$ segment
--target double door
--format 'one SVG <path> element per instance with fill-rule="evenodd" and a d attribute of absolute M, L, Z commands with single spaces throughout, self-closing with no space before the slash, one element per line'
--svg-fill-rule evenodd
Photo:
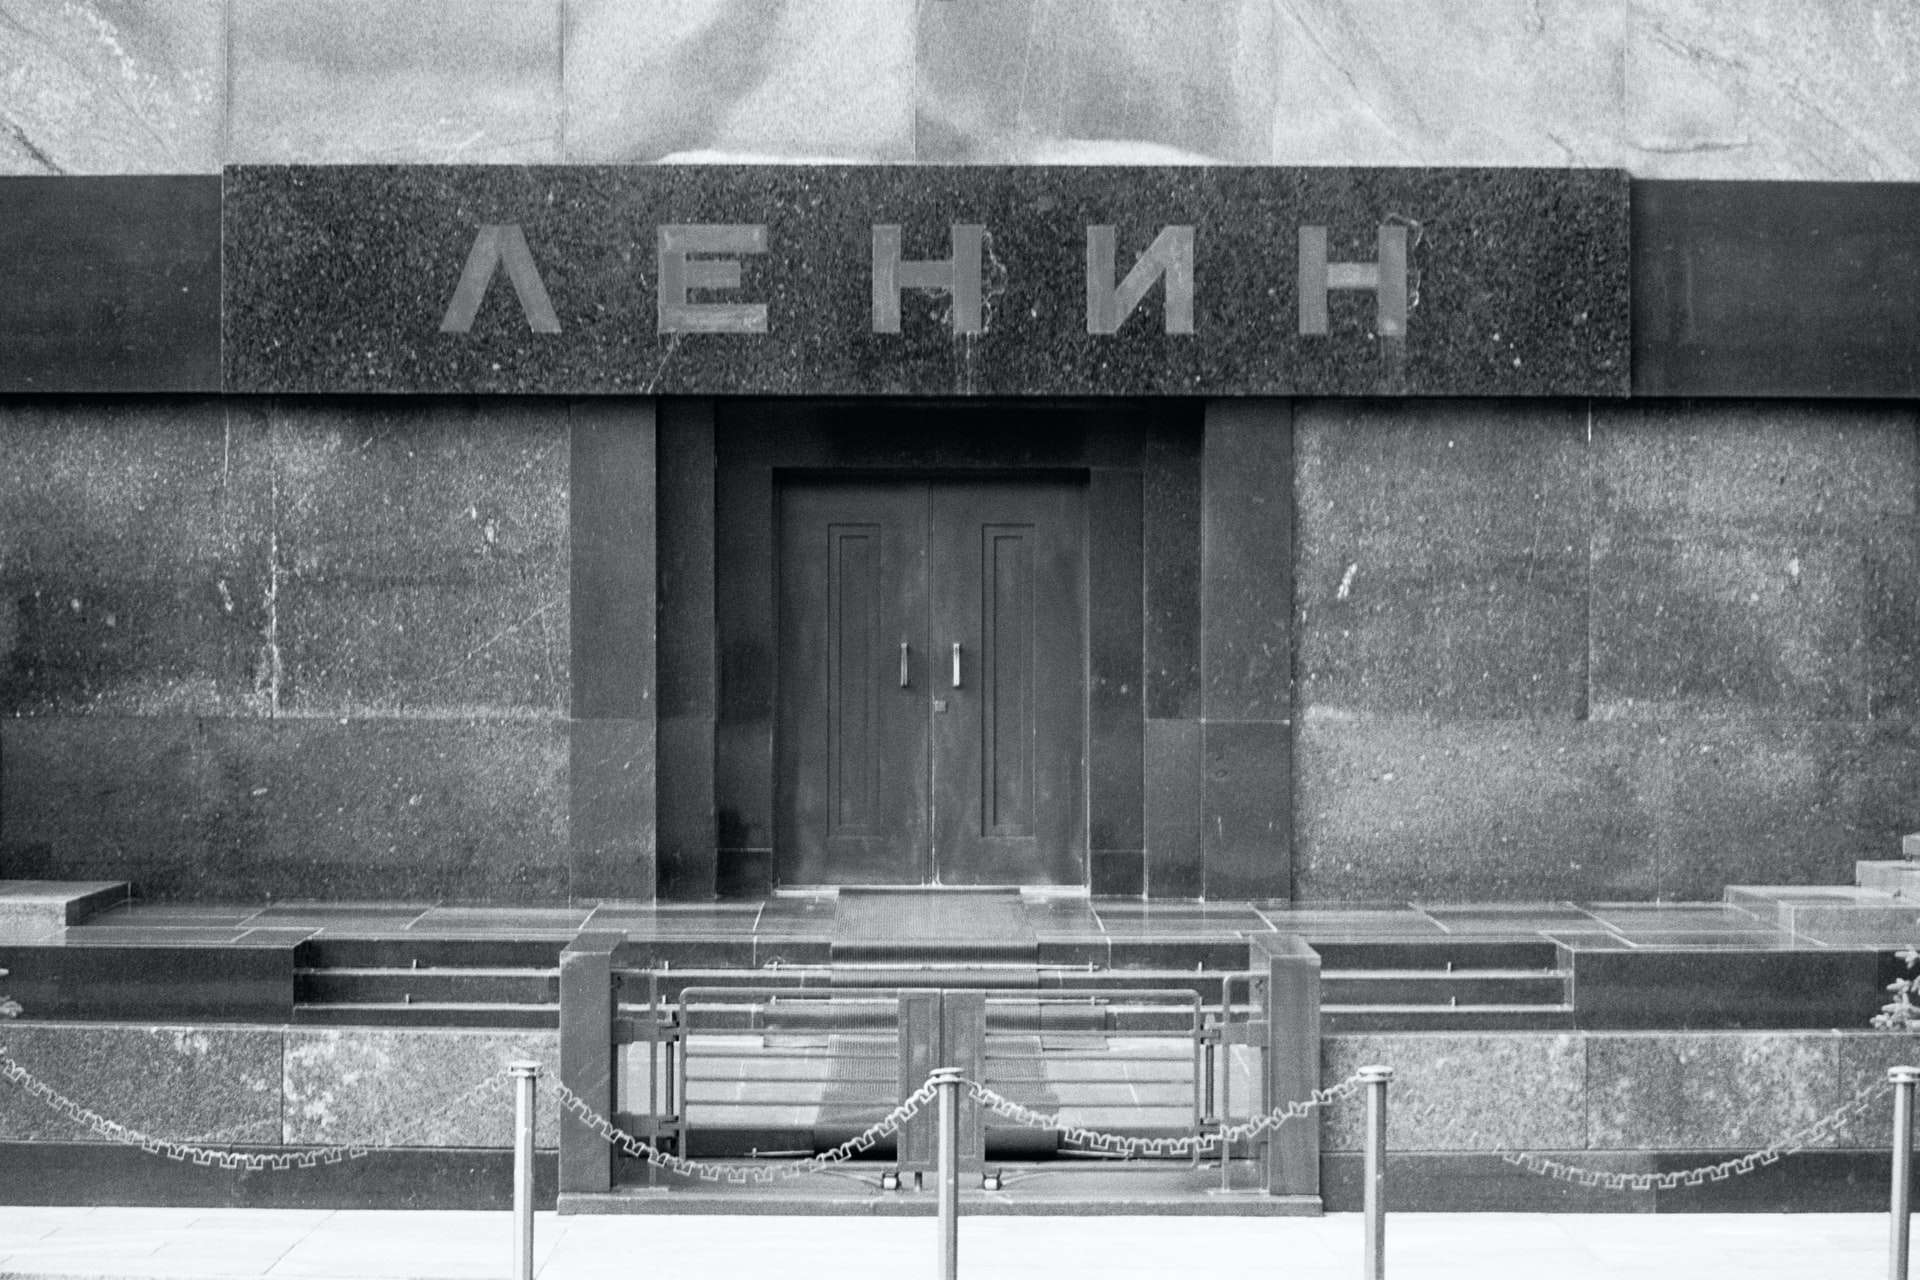
<path fill-rule="evenodd" d="M 1086 605 L 1083 485 L 1069 479 L 795 481 L 779 488 L 778 718 L 776 724 L 776 861 L 781 884 L 1085 884 Z"/>

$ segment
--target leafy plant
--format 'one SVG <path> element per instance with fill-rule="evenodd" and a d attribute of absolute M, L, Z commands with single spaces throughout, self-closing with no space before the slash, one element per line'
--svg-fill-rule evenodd
<path fill-rule="evenodd" d="M 1909 971 L 1909 976 L 1897 978 L 1886 987 L 1894 996 L 1871 1021 L 1873 1027 L 1890 1030 L 1920 1030 L 1920 1005 L 1915 998 L 1920 992 L 1920 973 L 1913 972 L 1920 964 L 1920 950 L 1909 946 L 1896 954 Z"/>

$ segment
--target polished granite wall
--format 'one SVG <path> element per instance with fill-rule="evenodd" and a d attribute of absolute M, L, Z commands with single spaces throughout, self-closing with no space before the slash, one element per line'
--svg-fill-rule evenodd
<path fill-rule="evenodd" d="M 1895 0 L 1760 0 L 1734 9 L 1710 0 L 1489 0 L 1466 9 L 1445 0 L 992 0 L 876 6 L 861 0 L 684 0 L 636 7 L 613 0 L 434 0 L 397 6 L 365 0 L 182 0 L 159 7 L 86 0 L 54 7 L 10 3 L 0 68 L 7 106 L 0 171 L 16 173 L 214 172 L 224 163 L 621 163 L 709 155 L 1015 163 L 1216 160 L 1297 165 L 1532 165 L 1624 168 L 1641 177 L 1905 180 L 1920 178 L 1920 87 L 1907 71 L 1920 44 L 1920 12 Z"/>
<path fill-rule="evenodd" d="M 1867 1108 L 1805 1144 L 1816 1151 L 1884 1147 L 1891 1129 L 1891 1092 L 1884 1087 L 1887 1067 L 1914 1061 L 1913 1044 L 1905 1035 L 1862 1031 L 1749 1032 L 1519 1032 L 1356 1034 L 1329 1036 L 1323 1043 L 1323 1079 L 1331 1083 L 1366 1063 L 1387 1063 L 1396 1071 L 1390 1089 L 1388 1149 L 1396 1152 L 1469 1153 L 1496 1150 L 1611 1153 L 1648 1151 L 1737 1153 L 1764 1148 L 1840 1110 L 1864 1090 L 1873 1094 Z M 1323 1147 L 1331 1154 L 1364 1150 L 1364 1110 L 1348 1105 L 1327 1114 Z"/>
<path fill-rule="evenodd" d="M 551 1073 L 558 1070 L 558 1040 L 555 1032 L 404 1028 L 326 1028 L 23 1022 L 7 1026 L 5 1053 L 41 1083 L 109 1120 L 160 1138 L 213 1145 L 308 1147 L 351 1144 L 416 1148 L 504 1148 L 512 1145 L 513 1092 L 506 1068 L 515 1061 L 537 1061 Z M 0 1080 L 0 1142 L 101 1142 L 103 1138 L 9 1081 Z M 537 1098 L 535 1145 L 550 1148 L 556 1144 L 558 1104 L 550 1088 Z M 498 1086 L 474 1093 L 492 1077 Z"/>
<path fill-rule="evenodd" d="M 1887 856 L 1919 819 L 1920 736 L 1914 721 L 1920 594 L 1915 575 L 1920 416 L 1907 406 L 1762 402 L 1301 402 L 1295 402 L 1296 583 L 1295 896 L 1306 899 L 1717 898 L 1726 883 L 1851 883 L 1853 860 Z"/>
<path fill-rule="evenodd" d="M 568 418 L 565 407 L 535 403 L 148 400 L 11 400 L 0 409 L 0 864 L 8 877 L 129 879 L 144 896 L 255 900 L 278 897 L 564 899 L 570 888 L 567 797 L 570 679 Z"/>

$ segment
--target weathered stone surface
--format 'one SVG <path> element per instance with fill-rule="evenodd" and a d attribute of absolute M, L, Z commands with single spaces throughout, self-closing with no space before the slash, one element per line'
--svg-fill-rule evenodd
<path fill-rule="evenodd" d="M 1153 897 L 1200 897 L 1204 891 L 1204 857 L 1200 842 L 1202 726 L 1198 721 L 1150 719 L 1145 722 L 1143 757 L 1146 854 L 1146 892 Z"/>
<path fill-rule="evenodd" d="M 1197 422 L 1170 422 L 1149 433 L 1142 476 L 1145 714 L 1150 719 L 1197 718 L 1201 711 L 1202 606 L 1202 436 Z"/>
<path fill-rule="evenodd" d="M 1625 59 L 1626 145 L 1621 163 L 1643 177 L 1907 181 L 1920 180 L 1920 139 L 1906 124 L 1920 115 L 1920 87 L 1908 73 L 1920 33 L 1920 12 L 1901 5 L 1804 4 L 1791 0 L 1764 0 L 1742 7 L 1737 18 L 1712 0 L 1628 0 L 1629 28 Z"/>
<path fill-rule="evenodd" d="M 1653 733 L 1624 727 L 1480 720 L 1442 725 L 1402 720 L 1365 722 L 1310 718 L 1296 738 L 1295 897 L 1305 899 L 1470 901 L 1651 898 L 1660 890 L 1660 861 L 1654 845 L 1658 819 L 1639 800 L 1642 770 L 1657 767 L 1646 756 L 1656 745 Z"/>
<path fill-rule="evenodd" d="M 565 7 L 564 68 L 565 158 L 569 163 L 624 163 L 715 154 L 801 160 L 813 158 L 895 162 L 914 158 L 915 27 L 926 11 L 918 6 L 875 5 L 858 0 L 766 5 L 746 0 L 707 0 L 703 3 L 636 6 L 620 0 L 571 0 Z"/>
<path fill-rule="evenodd" d="M 1814 532 L 1861 526 L 1884 518 L 1915 515 L 1920 462 L 1914 411 L 1901 407 L 1785 401 L 1680 402 L 1656 401 L 1595 405 L 1591 433 L 1596 519 L 1631 531 L 1675 536 L 1705 525 Z"/>
<path fill-rule="evenodd" d="M 573 899 L 647 899 L 654 896 L 657 840 L 655 770 L 657 751 L 655 722 L 648 720 L 580 719 L 569 723 L 568 887 Z M 693 885 L 686 897 L 711 898 L 711 884 L 702 893 Z M 711 831 L 704 856 L 711 858 Z"/>
<path fill-rule="evenodd" d="M 280 711 L 332 715 L 551 715 L 565 712 L 569 702 L 568 416 L 562 404 L 468 403 L 352 406 L 282 402 L 270 410 L 276 496 L 273 530 L 277 569 L 268 606 L 278 650 L 270 695 Z"/>
<path fill-rule="evenodd" d="M 1328 1036 L 1322 1043 L 1323 1080 L 1330 1084 L 1346 1078 L 1364 1064 L 1389 1064 L 1394 1070 L 1388 1113 L 1387 1149 L 1399 1151 L 1469 1151 L 1502 1148 L 1525 1150 L 1579 1148 L 1585 1124 L 1587 1074 L 1585 1041 L 1579 1035 L 1548 1033 L 1380 1034 Z M 1365 1106 L 1344 1104 L 1327 1110 L 1322 1139 L 1327 1151 L 1361 1151 L 1365 1142 Z"/>
<path fill-rule="evenodd" d="M 1909 699 L 1917 640 L 1909 622 L 1918 598 L 1905 568 L 1911 559 L 1920 449 L 1911 410 L 1782 402 L 1650 403 L 1597 408 L 1593 425 L 1594 523 L 1592 623 L 1592 713 L 1595 718 L 1863 718 L 1903 713 Z"/>
<path fill-rule="evenodd" d="M 987 0 L 963 5 L 918 5 L 918 75 L 914 135 L 916 158 L 924 162 L 1021 163 L 1180 162 L 1203 158 L 1257 164 L 1270 162 L 1274 97 L 1286 79 L 1275 58 L 1285 47 L 1275 38 L 1273 6 L 1252 0 L 1079 0 L 1067 5 L 1035 0 Z M 1327 162 L 1316 156 L 1291 163 Z"/>
<path fill-rule="evenodd" d="M 1650 1034 L 1593 1035 L 1586 1040 L 1587 1146 L 1592 1149 L 1748 1150 L 1761 1148 L 1821 1118 L 1841 1100 L 1835 1089 L 1838 1045 L 1831 1033 L 1738 1032 L 1681 1036 Z M 1831 1138 L 1813 1142 L 1817 1148 L 1834 1146 Z"/>
<path fill-rule="evenodd" d="M 0 172 L 26 174 L 216 173 L 222 164 L 225 120 L 225 0 L 179 0 L 163 5 L 125 5 L 106 0 L 80 0 L 58 5 L 10 5 L 5 18 L 9 37 L 0 46 L 0 84 L 5 90 L 7 126 L 0 144 Z"/>
<path fill-rule="evenodd" d="M 1289 0 L 1278 9 L 1277 97 L 1273 131 L 1273 161 L 1282 164 L 1519 164 L 1592 167 L 1617 165 L 1624 106 L 1619 68 L 1627 38 L 1628 6 L 1620 0 L 1496 0 L 1464 8 L 1438 0 Z M 1463 65 L 1475 68 L 1471 77 L 1457 74 Z"/>
<path fill-rule="evenodd" d="M 1624 394 L 1628 378 L 1628 208 L 1625 176 L 1610 171 L 1343 169 L 854 167 L 290 168 L 240 166 L 225 172 L 225 376 L 230 391 L 963 395 L 1328 394 Z M 739 254 L 739 289 L 694 290 L 690 300 L 765 305 L 766 332 L 660 332 L 655 227 L 694 223 L 764 226 L 767 252 Z M 1088 226 L 1114 226 L 1118 275 L 1169 225 L 1195 228 L 1193 333 L 1168 332 L 1163 283 L 1111 334 L 1088 333 Z M 1328 263 L 1376 262 L 1381 224 L 1409 226 L 1408 282 L 1419 281 L 1404 338 L 1377 337 L 1378 299 L 1367 290 L 1332 290 L 1326 335 L 1300 334 L 1299 227 L 1326 226 Z M 980 332 L 962 333 L 946 293 L 904 289 L 899 332 L 873 330 L 873 226 L 900 225 L 902 262 L 948 258 L 952 225 L 983 225 Z M 441 331 L 480 226 L 519 225 L 553 311 L 525 310 L 502 272 L 477 306 L 470 329 Z"/>
<path fill-rule="evenodd" d="M 1892 1090 L 1888 1088 L 1887 1069 L 1893 1066 L 1912 1066 L 1920 1062 L 1920 1046 L 1912 1032 L 1890 1032 L 1851 1028 L 1835 1038 L 1838 1061 L 1835 1104 L 1853 1099 L 1863 1091 L 1870 1092 L 1869 1106 L 1863 1112 L 1847 1116 L 1835 1134 L 1834 1145 L 1843 1148 L 1888 1148 L 1892 1131 Z"/>
<path fill-rule="evenodd" d="M 1286 720 L 1293 714 L 1294 447 L 1291 405 L 1273 401 L 1221 401 L 1208 406 L 1202 458 L 1202 695 L 1202 710 L 1209 719 Z"/>
<path fill-rule="evenodd" d="M 144 899 L 256 900 L 263 897 L 549 901 L 567 894 L 566 744 L 560 728 L 525 721 L 379 720 L 373 721 L 59 717 L 0 720 L 4 817 L 0 845 L 10 874 L 47 878 L 126 879 Z"/>
<path fill-rule="evenodd" d="M 559 1040 L 555 1032 L 353 1028 L 325 1029 L 288 1028 L 286 1034 L 284 1141 L 288 1144 L 360 1143 L 378 1147 L 511 1147 L 514 1107 L 509 1063 L 537 1060 L 548 1073 L 558 1073 Z M 551 1088 L 538 1090 L 534 1144 L 549 1148 L 556 1145 L 558 1102 Z M 490 1091 L 469 1100 L 469 1091 L 495 1080 Z"/>
<path fill-rule="evenodd" d="M 227 76 L 229 88 L 227 159 L 244 163 L 530 164 L 561 160 L 561 73 L 560 0 L 431 0 L 394 6 L 373 0 L 322 0 L 291 7 L 271 0 L 234 0 L 231 10 Z"/>
<path fill-rule="evenodd" d="M 654 719 L 657 676 L 656 637 L 658 600 L 657 553 L 657 422 L 652 403 L 611 403 L 574 405 L 567 448 L 571 563 L 565 588 L 555 587 L 567 599 L 574 619 L 572 713 L 577 718 Z"/>
<path fill-rule="evenodd" d="M 1286 722 L 1243 722 L 1209 721 L 1203 725 L 1201 832 L 1205 895 L 1211 900 L 1290 897 L 1292 885 L 1292 764 L 1291 725 Z"/>
<path fill-rule="evenodd" d="M 1436 718 L 1577 718 L 1586 698 L 1588 528 L 1584 412 L 1571 404 L 1315 402 L 1297 410 L 1298 663 L 1301 701 L 1308 715 L 1422 715 Z"/>
<path fill-rule="evenodd" d="M 20 403 L 0 413 L 0 708 L 6 714 L 254 714 L 268 709 L 261 688 L 267 615 L 270 478 L 264 435 L 215 402 L 171 403 Z"/>
<path fill-rule="evenodd" d="M 46 1085 L 105 1118 L 163 1139 L 214 1144 L 276 1144 L 280 1139 L 282 1044 L 279 1029 L 41 1023 L 23 1021 L 6 1025 L 6 1054 Z M 53 1142 L 103 1141 L 101 1134 L 70 1120 L 21 1088 L 11 1085 L 0 1093 L 0 1140 Z"/>

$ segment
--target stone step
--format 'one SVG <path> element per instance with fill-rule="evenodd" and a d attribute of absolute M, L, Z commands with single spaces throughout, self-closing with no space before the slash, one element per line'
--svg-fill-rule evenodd
<path fill-rule="evenodd" d="M 128 882 L 90 882 L 27 880 L 0 880 L 0 931 L 13 935 L 34 934 L 78 924 L 100 911 L 125 904 L 131 898 Z"/>
<path fill-rule="evenodd" d="M 1490 1031 L 1571 1030 L 1575 1026 L 1574 1008 L 1571 1004 L 1511 1006 L 1507 1005 L 1449 1006 L 1413 1005 L 1322 1005 L 1322 1029 L 1324 1034 L 1417 1031 Z"/>
<path fill-rule="evenodd" d="M 1920 863 L 1902 860 L 1862 860 L 1855 863 L 1856 886 L 1889 893 L 1898 898 L 1920 898 Z"/>
<path fill-rule="evenodd" d="M 1468 939 L 1323 941 L 1311 938 L 1309 942 L 1320 956 L 1323 971 L 1351 971 L 1369 969 L 1453 971 L 1466 970 L 1553 970 L 1559 966 L 1559 950 L 1555 943 L 1546 940 Z"/>
<path fill-rule="evenodd" d="M 1322 1007 L 1355 1005 L 1438 1006 L 1557 1006 L 1566 1001 L 1567 987 L 1565 972 L 1527 969 L 1466 971 L 1384 970 L 1322 972 Z"/>
<path fill-rule="evenodd" d="M 1900 898 L 1885 890 L 1856 886 L 1775 886 L 1729 885 L 1724 892 L 1724 901 L 1791 933 L 1798 940 L 1836 945 L 1895 946 L 1920 942 L 1920 901 Z"/>
<path fill-rule="evenodd" d="M 466 1003 L 462 1002 L 402 1002 L 398 1003 L 296 1004 L 291 1014 L 295 1024 L 337 1026 L 383 1026 L 554 1029 L 560 1024 L 557 1004 Z"/>
<path fill-rule="evenodd" d="M 295 974 L 295 1000 L 301 1004 L 551 1004 L 558 1000 L 558 970 L 466 967 L 405 969 L 363 968 L 296 969 Z"/>

